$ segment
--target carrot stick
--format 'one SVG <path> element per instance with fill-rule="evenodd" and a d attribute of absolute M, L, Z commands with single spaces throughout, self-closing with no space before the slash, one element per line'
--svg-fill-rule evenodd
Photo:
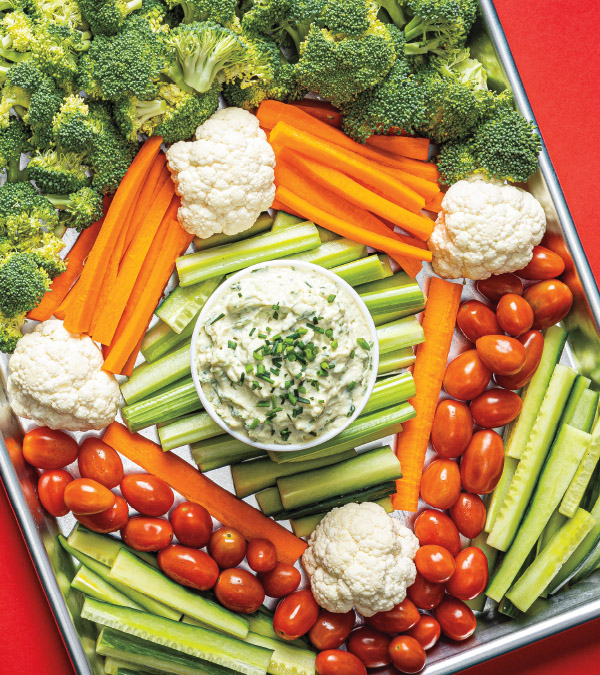
<path fill-rule="evenodd" d="M 276 548 L 278 561 L 290 564 L 294 564 L 306 549 L 306 543 L 247 503 L 239 499 L 204 475 L 183 459 L 171 452 L 164 452 L 160 446 L 138 434 L 131 434 L 122 423 L 113 422 L 104 433 L 103 441 L 146 471 L 162 479 L 187 500 L 202 505 L 222 524 L 239 530 L 246 539 L 265 538 L 272 542 Z"/>
<path fill-rule="evenodd" d="M 363 244 L 384 251 L 393 256 L 397 255 L 409 257 L 418 260 L 431 260 L 431 253 L 412 246 L 407 245 L 389 236 L 384 236 L 364 229 L 329 213 L 291 191 L 286 187 L 281 185 L 277 187 L 276 198 L 285 205 L 285 210 L 291 209 L 301 214 L 301 216 L 341 236 L 346 237 Z"/>
<path fill-rule="evenodd" d="M 146 216 L 151 206 L 152 201 L 161 188 L 165 179 L 170 178 L 170 174 L 166 166 L 166 156 L 164 152 L 159 152 L 154 161 L 150 169 L 138 196 L 132 216 L 131 227 L 128 232 L 128 236 L 125 243 L 125 251 L 127 251 L 135 233 Z"/>
<path fill-rule="evenodd" d="M 292 102 L 291 105 L 311 115 L 333 127 L 341 128 L 342 124 L 341 112 L 327 102 L 316 99 L 304 99 Z"/>
<path fill-rule="evenodd" d="M 378 195 L 343 173 L 332 168 L 327 167 L 287 148 L 283 148 L 278 155 L 280 159 L 292 166 L 300 166 L 304 174 L 317 183 L 326 191 L 330 191 L 357 206 L 387 219 L 396 225 L 406 230 L 418 238 L 424 240 L 428 239 L 433 228 L 433 223 L 430 219 L 413 213 Z"/>
<path fill-rule="evenodd" d="M 389 228 L 371 213 L 354 205 L 342 198 L 332 193 L 324 191 L 307 177 L 280 160 L 275 169 L 275 182 L 289 189 L 295 194 L 302 195 L 304 199 L 331 215 L 340 218 L 364 233 L 366 231 L 401 242 L 399 235 Z M 421 260 L 393 253 L 388 254 L 414 278 L 421 269 Z M 376 245 L 368 243 L 366 245 Z"/>
<path fill-rule="evenodd" d="M 418 416 L 404 425 L 404 430 L 397 436 L 396 453 L 401 463 L 403 476 L 397 483 L 397 493 L 392 497 L 395 510 L 416 511 L 418 506 L 421 476 L 435 412 L 437 405 L 456 321 L 462 288 L 461 284 L 453 283 L 434 277 L 430 284 L 423 322 L 426 341 L 418 347 L 413 373 L 416 389 L 416 396 L 410 400 Z"/>
<path fill-rule="evenodd" d="M 65 329 L 75 333 L 83 333 L 88 332 L 101 288 L 107 261 L 111 258 L 117 243 L 117 234 L 129 209 L 132 196 L 143 183 L 154 160 L 159 151 L 162 137 L 153 136 L 144 143 L 129 168 L 116 192 L 102 228 L 94 246 L 91 251 L 76 288 L 76 293 L 65 317 Z"/>
<path fill-rule="evenodd" d="M 424 208 L 429 211 L 436 213 L 439 213 L 442 209 L 442 201 L 445 195 L 446 194 L 440 191 L 431 199 L 427 200 Z"/>
<path fill-rule="evenodd" d="M 104 219 L 104 216 L 94 224 L 81 232 L 67 256 L 67 270 L 53 279 L 51 289 L 44 296 L 39 305 L 28 313 L 28 318 L 40 321 L 45 321 L 51 317 L 66 297 L 73 284 L 77 281 L 84 267 L 84 263 L 90 252 L 97 238 Z"/>
<path fill-rule="evenodd" d="M 158 229 L 173 198 L 175 187 L 173 181 L 167 181 L 152 202 L 148 215 L 145 219 L 141 220 L 133 239 L 121 262 L 113 289 L 106 304 L 102 309 L 101 314 L 91 334 L 94 340 L 103 344 L 110 344 L 126 305 L 134 285 L 143 266 L 146 256 Z"/>
<path fill-rule="evenodd" d="M 139 340 L 143 334 L 174 269 L 176 260 L 191 243 L 193 236 L 184 231 L 174 218 L 179 204 L 179 199 L 174 199 L 149 251 L 140 274 L 134 286 L 118 326 L 109 355 L 104 364 L 103 369 L 115 373 L 121 372 Z M 161 242 L 161 229 L 166 228 L 163 239 Z"/>
<path fill-rule="evenodd" d="M 322 140 L 316 136 L 295 128 L 284 122 L 279 122 L 270 134 L 270 141 L 276 152 L 283 147 L 288 147 L 310 157 L 324 164 L 335 168 L 366 184 L 379 192 L 388 199 L 409 210 L 418 213 L 424 207 L 425 199 L 392 176 L 385 170 L 361 156 L 345 149 Z"/>
<path fill-rule="evenodd" d="M 394 136 L 379 135 L 375 134 L 368 138 L 366 142 L 367 146 L 371 146 L 388 152 L 395 155 L 426 161 L 429 156 L 430 140 L 426 138 L 422 138 L 410 136 Z"/>
<path fill-rule="evenodd" d="M 276 200 L 275 199 L 271 207 L 271 208 L 277 211 L 285 211 L 291 215 L 293 215 L 297 217 L 303 217 L 298 214 L 299 213 L 294 213 L 290 211 L 289 211 L 288 207 L 286 207 L 282 204 Z"/>
<path fill-rule="evenodd" d="M 124 367 L 121 372 L 121 374 L 128 377 L 132 374 L 144 337 L 148 327 L 147 325 L 143 335 L 140 338 L 136 346 L 129 357 Z"/>
<path fill-rule="evenodd" d="M 432 181 L 436 181 L 439 176 L 436 166 L 431 163 L 398 156 L 371 146 L 358 143 L 347 136 L 340 130 L 334 128 L 299 109 L 293 106 L 267 99 L 260 104 L 257 113 L 261 126 L 272 129 L 280 122 L 285 122 L 299 130 L 309 133 L 329 143 L 333 144 L 362 156 L 380 167 L 384 166 L 404 170 Z"/>
<path fill-rule="evenodd" d="M 421 177 L 400 169 L 397 169 L 386 167 L 386 170 L 393 176 L 411 188 L 426 200 L 433 198 L 440 193 L 440 189 L 438 183 Z"/>

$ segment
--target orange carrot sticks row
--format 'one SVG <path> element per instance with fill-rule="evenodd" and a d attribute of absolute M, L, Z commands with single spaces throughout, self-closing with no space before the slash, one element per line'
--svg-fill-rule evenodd
<path fill-rule="evenodd" d="M 432 426 L 444 375 L 461 296 L 462 286 L 458 283 L 453 283 L 434 277 L 431 281 L 423 321 L 425 340 L 418 348 L 413 373 L 417 394 L 410 401 L 417 413 L 416 417 L 405 424 L 403 430 L 397 437 L 396 452 L 401 464 L 403 477 L 397 481 L 397 493 L 391 496 L 395 510 L 417 511 L 421 477 Z"/>
<path fill-rule="evenodd" d="M 376 164 L 350 151 L 327 142 L 311 134 L 291 126 L 285 122 L 279 122 L 270 134 L 270 141 L 276 153 L 284 147 L 294 150 L 328 166 L 332 166 L 376 190 L 383 196 L 408 210 L 418 213 L 424 206 L 425 200 L 413 190 L 402 183 Z"/>
<path fill-rule="evenodd" d="M 286 207 L 298 213 L 303 217 L 339 235 L 386 252 L 392 256 L 396 255 L 409 257 L 418 260 L 431 260 L 431 253 L 427 251 L 405 244 L 389 236 L 385 236 L 367 231 L 319 208 L 310 201 L 294 193 L 285 186 L 281 185 L 276 189 L 276 199 Z"/>
<path fill-rule="evenodd" d="M 341 172 L 314 161 L 304 155 L 295 152 L 287 148 L 283 148 L 277 157 L 292 166 L 299 166 L 303 172 L 326 191 L 330 191 L 357 206 L 385 218 L 424 241 L 428 239 L 432 231 L 433 223 L 430 219 L 407 210 L 373 192 L 348 176 Z"/>
<path fill-rule="evenodd" d="M 137 434 L 130 433 L 123 424 L 115 422 L 108 427 L 102 440 L 146 471 L 162 479 L 187 500 L 200 504 L 206 508 L 212 516 L 224 525 L 238 529 L 247 539 L 265 538 L 273 543 L 277 551 L 277 560 L 293 565 L 306 549 L 307 544 L 273 520 L 265 516 L 261 512 L 235 496 L 198 471 L 195 467 L 171 452 L 164 452 L 159 445 Z"/>
<path fill-rule="evenodd" d="M 305 99 L 292 102 L 291 105 L 311 115 L 333 127 L 340 128 L 342 125 L 341 112 L 327 102 L 316 99 Z"/>
<path fill-rule="evenodd" d="M 419 160 L 425 161 L 429 158 L 430 139 L 410 136 L 400 136 L 372 135 L 366 142 L 367 146 L 371 146 L 390 153 Z"/>
<path fill-rule="evenodd" d="M 131 205 L 132 195 L 136 195 L 144 181 L 160 148 L 162 137 L 153 136 L 144 143 L 128 170 L 117 190 L 98 237 L 75 289 L 76 292 L 65 316 L 65 329 L 75 333 L 88 333 L 104 277 L 103 271 L 111 258 L 117 245 L 118 234 Z"/>

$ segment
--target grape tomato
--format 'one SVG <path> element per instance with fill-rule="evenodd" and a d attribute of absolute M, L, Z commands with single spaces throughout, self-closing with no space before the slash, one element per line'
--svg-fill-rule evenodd
<path fill-rule="evenodd" d="M 235 567 L 240 564 L 246 555 L 247 545 L 244 536 L 238 531 L 233 528 L 223 526 L 217 529 L 212 535 L 209 542 L 208 549 L 210 554 L 219 566 L 223 569 Z"/>
<path fill-rule="evenodd" d="M 461 551 L 456 558 L 456 569 L 446 588 L 449 594 L 464 601 L 472 600 L 484 592 L 488 581 L 488 563 L 485 554 L 477 547 L 471 546 Z"/>
<path fill-rule="evenodd" d="M 414 626 L 418 621 L 420 617 L 419 611 L 415 605 L 408 597 L 404 600 L 396 605 L 390 610 L 377 613 L 370 617 L 365 617 L 365 622 L 369 625 L 378 630 L 385 633 L 395 634 L 405 632 Z"/>
<path fill-rule="evenodd" d="M 468 340 L 474 343 L 478 339 L 486 335 L 497 334 L 501 332 L 496 316 L 492 310 L 483 303 L 477 300 L 469 300 L 461 304 L 457 314 L 457 325 Z"/>
<path fill-rule="evenodd" d="M 267 595 L 274 598 L 280 598 L 296 591 L 301 581 L 301 573 L 293 566 L 286 563 L 277 563 L 273 569 L 267 572 L 259 573 L 258 577 L 262 584 Z"/>
<path fill-rule="evenodd" d="M 123 480 L 123 466 L 122 461 L 118 453 L 112 448 L 101 440 L 95 437 L 88 437 L 83 441 L 79 450 L 78 461 L 78 465 L 79 471 L 82 477 L 93 479 L 110 489 L 116 487 Z"/>
<path fill-rule="evenodd" d="M 533 248 L 532 258 L 525 268 L 516 272 L 519 277 L 528 280 L 546 280 L 553 279 L 559 276 L 564 272 L 565 266 L 564 260 L 561 256 L 547 248 L 538 245 Z"/>
<path fill-rule="evenodd" d="M 295 640 L 309 632 L 318 619 L 320 609 L 315 600 L 311 591 L 308 589 L 294 592 L 280 601 L 275 611 L 273 622 L 273 627 L 276 633 L 282 638 L 286 640 Z"/>
<path fill-rule="evenodd" d="M 482 500 L 478 495 L 469 493 L 461 493 L 453 506 L 449 509 L 449 513 L 459 532 L 464 536 L 470 539 L 477 537 L 483 530 L 486 518 L 486 510 Z"/>
<path fill-rule="evenodd" d="M 448 364 L 443 380 L 443 388 L 452 397 L 463 401 L 472 400 L 486 389 L 491 377 L 491 369 L 484 363 L 476 349 L 472 349 L 462 353 Z"/>
<path fill-rule="evenodd" d="M 444 547 L 455 557 L 458 553 L 460 549 L 460 536 L 455 524 L 449 516 L 443 512 L 432 509 L 427 509 L 418 515 L 414 523 L 414 532 L 418 539 L 421 546 L 429 544 L 436 544 Z"/>
<path fill-rule="evenodd" d="M 126 544 L 139 551 L 158 551 L 166 547 L 171 543 L 173 536 L 173 531 L 171 525 L 168 521 L 161 518 L 156 518 L 140 516 L 130 518 L 121 531 L 121 537 Z"/>
<path fill-rule="evenodd" d="M 317 620 L 311 628 L 308 634 L 308 638 L 313 646 L 320 651 L 331 649 L 336 649 L 344 643 L 350 634 L 356 622 L 356 616 L 354 610 L 344 613 L 334 613 L 324 609 L 320 609 Z"/>
<path fill-rule="evenodd" d="M 500 299 L 497 306 L 496 313 L 499 325 L 503 331 L 514 337 L 518 337 L 530 330 L 533 324 L 534 316 L 532 308 L 524 298 L 515 294 L 507 294 Z"/>
<path fill-rule="evenodd" d="M 476 349 L 479 356 L 485 365 L 492 371 L 501 375 L 513 375 L 520 371 L 525 364 L 526 356 L 526 352 L 523 344 L 516 339 L 508 336 L 498 335 L 491 335 L 480 338 L 476 344 Z"/>
<path fill-rule="evenodd" d="M 434 583 L 442 584 L 448 581 L 453 575 L 455 568 L 455 560 L 448 550 L 438 545 L 425 545 L 418 549 L 414 560 L 418 573 L 427 580 Z"/>
<path fill-rule="evenodd" d="M 424 471 L 422 475 L 420 489 L 422 499 L 430 506 L 441 509 L 447 509 L 454 504 L 460 493 L 460 471 L 457 463 L 451 460 L 442 458 L 434 460 Z"/>
<path fill-rule="evenodd" d="M 425 650 L 431 649 L 437 642 L 441 634 L 441 630 L 439 622 L 434 617 L 427 615 L 422 615 L 418 623 L 408 631 L 408 636 L 409 635 L 419 641 L 419 642 Z"/>
<path fill-rule="evenodd" d="M 232 611 L 245 614 L 256 612 L 263 603 L 265 596 L 264 590 L 256 577 L 245 569 L 232 568 L 221 571 L 214 587 L 215 595 L 221 604 Z"/>
<path fill-rule="evenodd" d="M 67 484 L 64 493 L 64 498 L 65 504 L 74 514 L 81 515 L 87 515 L 99 513 L 111 507 L 115 502 L 115 495 L 108 488 L 93 480 L 85 478 L 81 478 L 72 481 Z"/>
<path fill-rule="evenodd" d="M 201 591 L 210 590 L 215 584 L 219 575 L 219 568 L 212 558 L 203 551 L 193 548 L 177 545 L 170 545 L 159 551 L 157 559 L 160 569 L 168 576 L 179 584 Z"/>
<path fill-rule="evenodd" d="M 202 505 L 191 502 L 183 502 L 170 512 L 169 518 L 176 537 L 182 545 L 194 548 L 202 548 L 206 546 L 210 540 L 212 534 L 213 526 L 212 519 L 209 513 Z"/>
<path fill-rule="evenodd" d="M 382 667 L 388 665 L 391 661 L 388 650 L 391 639 L 388 635 L 369 626 L 363 625 L 354 630 L 349 637 L 347 644 L 348 651 L 358 657 L 363 664 L 368 668 L 373 668 Z"/>
<path fill-rule="evenodd" d="M 443 583 L 438 583 L 429 581 L 418 572 L 414 582 L 407 590 L 407 596 L 420 610 L 430 610 L 437 606 L 441 601 L 444 595 L 445 587 Z"/>
<path fill-rule="evenodd" d="M 425 667 L 426 657 L 425 650 L 419 641 L 413 637 L 406 635 L 401 635 L 393 639 L 389 647 L 389 653 L 392 663 L 396 669 L 403 673 L 417 673 Z"/>
<path fill-rule="evenodd" d="M 512 294 L 523 295 L 523 283 L 515 274 L 507 273 L 498 275 L 494 275 L 486 279 L 477 281 L 476 285 L 477 291 L 493 302 L 498 302 L 505 294 Z"/>
<path fill-rule="evenodd" d="M 23 456 L 28 463 L 36 468 L 45 470 L 60 469 L 74 462 L 77 458 L 79 447 L 77 441 L 64 432 L 46 427 L 38 427 L 25 434 L 22 445 Z"/>
<path fill-rule="evenodd" d="M 115 502 L 111 507 L 104 511 L 95 514 L 87 515 L 76 515 L 76 519 L 87 528 L 96 532 L 105 534 L 115 532 L 122 529 L 127 523 L 129 519 L 129 508 L 127 503 L 120 495 L 115 495 Z"/>
<path fill-rule="evenodd" d="M 502 437 L 493 430 L 483 430 L 476 433 L 461 459 L 460 466 L 461 483 L 464 489 L 473 494 L 488 494 L 492 492 L 500 479 L 504 465 L 504 449 Z"/>
<path fill-rule="evenodd" d="M 470 405 L 473 420 L 477 425 L 488 429 L 502 427 L 516 419 L 521 412 L 523 404 L 522 399 L 515 392 L 499 388 L 493 388 L 485 391 L 473 400 Z"/>
<path fill-rule="evenodd" d="M 272 542 L 263 538 L 256 538 L 250 540 L 247 545 L 246 556 L 248 564 L 253 571 L 258 572 L 268 572 L 275 568 L 277 561 L 277 550 Z"/>
<path fill-rule="evenodd" d="M 367 675 L 367 670 L 363 663 L 354 655 L 349 652 L 338 650 L 325 650 L 316 655 L 315 667 L 317 675 Z"/>
<path fill-rule="evenodd" d="M 447 637 L 456 641 L 461 641 L 466 639 L 472 635 L 475 631 L 477 623 L 473 611 L 461 600 L 447 595 L 442 602 L 434 611 L 434 615 L 440 625 L 442 633 Z"/>
<path fill-rule="evenodd" d="M 544 344 L 544 339 L 542 333 L 537 330 L 531 330 L 518 338 L 525 348 L 526 356 L 525 362 L 522 368 L 517 374 L 510 376 L 493 375 L 498 385 L 510 390 L 516 390 L 520 389 L 530 382 L 534 375 L 541 360 Z"/>
<path fill-rule="evenodd" d="M 560 281 L 556 280 L 550 280 L 546 281 L 541 281 L 529 287 L 525 292 L 523 297 L 531 305 L 534 315 L 533 328 L 543 330 L 559 322 L 567 315 L 571 308 L 573 301 L 573 296 L 571 291 L 567 285 Z"/>
<path fill-rule="evenodd" d="M 443 458 L 457 458 L 464 452 L 471 439 L 473 432 L 473 419 L 468 405 L 464 402 L 446 399 L 439 402 L 434 417 L 431 434 L 432 443 L 437 453 Z"/>
<path fill-rule="evenodd" d="M 73 481 L 72 475 L 64 469 L 54 469 L 44 472 L 39 478 L 37 488 L 39 498 L 42 505 L 50 514 L 56 517 L 60 517 L 69 513 L 69 509 L 65 503 L 64 496 L 65 490 L 68 484 Z"/>
<path fill-rule="evenodd" d="M 121 482 L 120 487 L 122 495 L 135 510 L 144 515 L 152 517 L 158 517 L 167 513 L 174 503 L 174 495 L 170 486 L 163 480 L 151 474 L 143 473 L 126 475 Z"/>

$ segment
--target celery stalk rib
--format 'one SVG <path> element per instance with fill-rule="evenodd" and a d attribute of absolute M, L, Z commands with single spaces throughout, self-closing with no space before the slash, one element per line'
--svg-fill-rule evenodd
<path fill-rule="evenodd" d="M 244 240 L 269 230 L 273 223 L 273 218 L 267 213 L 262 213 L 251 227 L 241 232 L 231 235 L 220 233 L 215 234 L 210 237 L 203 239 L 196 237 L 194 239 L 194 246 L 197 252 L 203 250 L 226 244 L 234 243 L 238 241 Z"/>

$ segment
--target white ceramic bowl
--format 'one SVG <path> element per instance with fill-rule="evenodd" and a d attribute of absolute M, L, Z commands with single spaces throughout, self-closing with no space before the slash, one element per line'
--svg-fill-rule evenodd
<path fill-rule="evenodd" d="M 379 348 L 375 324 L 365 304 L 356 291 L 346 282 L 331 271 L 309 262 L 290 259 L 281 259 L 253 265 L 242 270 L 233 275 L 215 291 L 206 303 L 200 313 L 192 335 L 190 357 L 192 378 L 199 397 L 206 412 L 223 430 L 238 440 L 251 446 L 265 450 L 278 451 L 293 451 L 307 449 L 328 441 L 338 435 L 360 415 L 372 392 L 376 379 L 379 360 Z M 195 362 L 197 340 L 200 330 L 221 300 L 223 294 L 234 283 L 248 276 L 256 269 L 266 267 L 293 267 L 297 270 L 309 270 L 330 279 L 351 296 L 355 303 L 356 311 L 361 312 L 370 331 L 370 338 L 373 344 L 371 351 L 372 357 L 372 365 L 365 395 L 356 406 L 354 413 L 340 426 L 327 432 L 304 444 L 267 444 L 251 440 L 246 433 L 231 429 L 219 415 L 205 394 L 201 385 Z"/>

